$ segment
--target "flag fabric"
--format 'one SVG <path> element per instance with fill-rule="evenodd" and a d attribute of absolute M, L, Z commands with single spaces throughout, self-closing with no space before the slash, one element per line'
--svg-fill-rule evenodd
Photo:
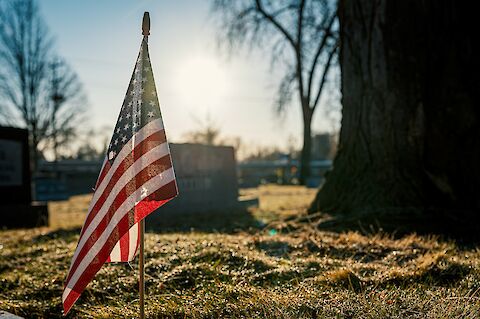
<path fill-rule="evenodd" d="M 65 314 L 67 313 L 85 288 L 105 262 L 130 261 L 134 259 L 139 246 L 139 222 L 149 214 L 176 196 L 178 192 L 175 176 L 162 119 L 149 56 L 147 37 L 144 37 L 124 101 L 96 184 L 94 193 L 67 276 L 62 299 Z"/>

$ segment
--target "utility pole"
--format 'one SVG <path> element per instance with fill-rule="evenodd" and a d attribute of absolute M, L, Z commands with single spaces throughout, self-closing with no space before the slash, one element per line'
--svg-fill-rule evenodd
<path fill-rule="evenodd" d="M 61 66 L 61 62 L 56 59 L 50 65 L 52 77 L 51 81 L 52 89 L 52 96 L 51 94 L 52 106 L 51 123 L 53 146 L 54 158 L 55 166 L 58 160 L 58 130 L 57 126 L 56 117 L 58 111 L 61 105 L 64 100 L 64 96 L 60 91 L 59 85 L 61 80 L 59 76 L 58 70 Z"/>

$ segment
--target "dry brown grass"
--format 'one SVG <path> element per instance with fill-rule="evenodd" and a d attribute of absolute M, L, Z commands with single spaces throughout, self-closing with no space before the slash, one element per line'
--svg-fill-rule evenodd
<path fill-rule="evenodd" d="M 286 222 L 284 217 L 302 213 L 312 195 L 310 190 L 269 186 L 247 191 L 260 193 L 260 207 L 252 212 L 253 216 L 258 217 L 269 223 L 265 228 L 257 229 L 247 227 L 242 231 L 230 233 L 208 232 L 148 233 L 146 237 L 147 315 L 151 318 L 480 318 L 480 250 L 475 247 L 460 247 L 453 242 L 440 240 L 436 237 L 411 235 L 396 239 L 386 234 L 362 235 L 356 232 L 336 233 L 319 231 L 307 223 Z M 56 318 L 61 316 L 61 289 L 78 236 L 78 230 L 73 231 L 40 228 L 31 230 L 0 231 L 0 308 L 30 318 Z M 137 265 L 105 265 L 74 307 L 69 318 L 134 318 L 137 312 Z M 57 203 L 58 212 L 76 203 Z M 71 200 L 78 203 L 86 198 L 80 197 Z"/>
<path fill-rule="evenodd" d="M 91 194 L 86 195 L 80 195 L 71 197 L 68 201 L 48 202 L 49 216 L 49 224 L 51 229 L 66 229 L 70 228 L 81 227 L 85 219 L 87 209 L 92 196 Z"/>

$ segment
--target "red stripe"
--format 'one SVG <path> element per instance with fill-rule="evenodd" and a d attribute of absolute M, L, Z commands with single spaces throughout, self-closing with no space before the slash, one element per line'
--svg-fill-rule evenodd
<path fill-rule="evenodd" d="M 121 219 L 117 225 L 115 230 L 111 233 L 107 240 L 107 244 L 101 247 L 97 255 L 92 261 L 85 269 L 81 275 L 72 289 L 72 291 L 76 291 L 77 293 L 81 293 L 86 286 L 95 275 L 107 259 L 111 251 L 116 243 L 123 234 L 128 231 L 129 227 L 128 219 L 128 215 L 125 215 L 125 217 Z M 64 308 L 67 308 L 65 302 L 64 304 Z"/>
<path fill-rule="evenodd" d="M 63 303 L 64 307 L 64 315 L 68 312 L 73 304 L 78 298 L 81 293 L 106 261 L 117 241 L 119 237 L 124 235 L 129 229 L 129 218 L 127 213 L 120 221 L 117 227 L 117 231 L 113 231 L 107 240 L 105 245 L 101 247 L 100 251 L 80 276 L 76 283 Z M 139 210 L 141 215 L 146 216 L 166 203 L 173 198 L 157 201 L 152 201 L 151 198 L 163 198 L 165 192 L 169 193 L 173 190 L 176 190 L 176 184 L 174 180 L 159 189 L 138 203 L 135 208 L 135 211 Z M 70 273 L 74 272 L 73 268 Z M 146 211 L 148 208 L 149 212 Z"/>
<path fill-rule="evenodd" d="M 68 295 L 64 302 L 63 303 L 63 307 L 64 311 L 63 315 L 65 316 L 69 311 L 80 295 L 80 293 L 72 290 Z"/>
<path fill-rule="evenodd" d="M 164 130 L 159 131 L 151 135 L 135 147 L 134 151 L 127 156 L 120 164 L 117 169 L 112 175 L 110 179 L 101 196 L 99 197 L 89 213 L 88 214 L 86 219 L 80 236 L 82 236 L 89 225 L 100 209 L 110 193 L 113 188 L 125 171 L 136 161 L 142 156 L 153 148 L 165 142 L 166 140 Z"/>
<path fill-rule="evenodd" d="M 67 277 L 67 282 L 68 282 L 78 266 L 78 265 L 103 232 L 118 208 L 127 198 L 146 182 L 155 176 L 155 175 L 151 173 L 153 171 L 158 174 L 172 167 L 170 155 L 166 155 L 151 164 L 138 173 L 135 177 L 131 179 L 117 195 L 112 204 L 109 208 L 106 214 L 97 226 L 90 236 L 90 238 L 86 241 L 71 267 L 70 271 Z M 116 241 L 111 248 L 115 245 Z"/>
<path fill-rule="evenodd" d="M 128 231 L 121 237 L 120 242 L 120 260 L 128 260 L 129 250 L 129 231 Z M 128 218 L 128 213 L 127 216 Z"/>
<path fill-rule="evenodd" d="M 175 179 L 170 182 L 162 187 L 162 192 L 157 192 L 159 191 L 154 192 L 144 199 L 139 203 L 135 207 L 135 222 L 137 222 L 144 218 L 149 214 L 176 196 L 178 193 L 177 185 Z M 157 203 L 161 203 L 158 207 Z"/>

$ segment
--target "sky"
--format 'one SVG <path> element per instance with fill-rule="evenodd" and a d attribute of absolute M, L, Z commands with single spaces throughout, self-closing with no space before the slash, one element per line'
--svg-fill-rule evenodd
<path fill-rule="evenodd" d="M 284 148 L 293 141 L 299 149 L 302 141 L 302 126 L 300 110 L 296 103 L 282 119 L 275 115 L 273 103 L 281 70 L 271 70 L 268 52 L 246 50 L 229 55 L 219 49 L 214 21 L 208 0 L 84 0 L 80 1 L 54 0 L 39 0 L 41 10 L 51 33 L 55 39 L 58 52 L 74 68 L 83 84 L 89 103 L 89 125 L 98 128 L 113 128 L 124 97 L 141 41 L 141 22 L 144 11 L 150 11 L 151 27 L 149 41 L 150 55 L 162 113 L 168 138 L 173 142 L 184 142 L 185 133 L 199 128 L 199 122 L 205 122 L 208 116 L 218 127 L 223 137 L 241 137 L 244 144 L 253 148 L 260 146 L 276 146 Z M 323 119 L 321 112 L 317 112 L 312 125 L 314 131 L 325 131 L 329 129 L 328 123 Z"/>

